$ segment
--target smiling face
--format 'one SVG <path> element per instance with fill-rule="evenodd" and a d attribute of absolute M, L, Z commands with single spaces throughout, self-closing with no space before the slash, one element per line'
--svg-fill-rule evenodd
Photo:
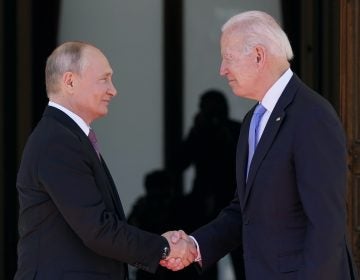
<path fill-rule="evenodd" d="M 117 93 L 117 92 L 112 82 L 112 76 L 113 72 L 107 59 L 98 49 L 91 47 L 87 47 L 84 51 L 83 56 L 85 63 L 84 69 L 79 74 L 71 73 L 73 90 L 68 101 L 72 111 L 81 117 L 85 122 L 89 124 L 94 120 L 107 114 L 108 112 L 108 106 L 110 101 Z"/>
<path fill-rule="evenodd" d="M 222 61 L 219 75 L 226 76 L 227 80 L 235 95 L 252 99 L 258 99 L 257 97 L 256 86 L 259 81 L 259 68 L 257 55 L 255 47 L 247 52 L 242 51 L 244 50 L 241 36 L 237 33 L 229 31 L 225 31 L 222 35 L 221 40 L 221 49 Z"/>

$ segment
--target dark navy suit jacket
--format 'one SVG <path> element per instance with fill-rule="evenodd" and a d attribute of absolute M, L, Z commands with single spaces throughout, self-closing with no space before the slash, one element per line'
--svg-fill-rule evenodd
<path fill-rule="evenodd" d="M 246 181 L 246 171 L 248 151 L 248 134 L 250 122 L 254 108 L 245 117 L 239 138 L 237 152 L 237 192 L 233 201 L 214 221 L 193 233 L 200 246 L 204 269 L 213 263 L 240 244 L 243 246 L 246 280 L 278 280 L 282 279 L 315 280 L 342 280 L 357 279 L 346 237 L 346 193 L 347 153 L 345 137 L 342 126 L 335 112 L 326 100 L 303 84 L 295 74 L 289 82 L 277 103 L 269 119 L 258 145 Z"/>
<path fill-rule="evenodd" d="M 19 220 L 18 269 L 14 279 L 40 279 L 53 280 L 60 279 L 75 280 L 127 279 L 127 263 L 151 272 L 156 270 L 161 254 L 166 243 L 160 236 L 145 232 L 127 224 L 119 197 L 110 174 L 103 160 L 100 161 L 88 138 L 76 123 L 61 111 L 53 107 L 47 107 L 41 120 L 30 137 L 25 148 L 17 179 L 20 207 Z"/>

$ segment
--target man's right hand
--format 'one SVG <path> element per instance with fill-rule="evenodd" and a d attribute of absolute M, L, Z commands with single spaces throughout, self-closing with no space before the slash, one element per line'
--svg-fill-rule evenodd
<path fill-rule="evenodd" d="M 161 260 L 160 263 L 163 266 L 173 271 L 177 271 L 182 269 L 194 262 L 197 256 L 197 249 L 195 244 L 191 238 L 183 231 L 179 230 L 180 231 L 169 231 L 161 235 L 167 239 L 170 246 L 170 254 L 165 260 Z"/>

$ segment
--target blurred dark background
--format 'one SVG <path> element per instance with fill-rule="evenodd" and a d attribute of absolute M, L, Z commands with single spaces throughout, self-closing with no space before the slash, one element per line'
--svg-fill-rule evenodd
<path fill-rule="evenodd" d="M 43 74 L 46 58 L 57 44 L 58 29 L 61 0 L 46 1 L 42 0 L 1 0 L 0 5 L 0 212 L 0 279 L 12 279 L 16 266 L 17 216 L 18 204 L 15 184 L 17 169 L 23 146 L 30 132 L 41 116 L 47 102 Z M 342 56 L 349 50 L 354 50 L 354 46 L 359 46 L 359 36 L 353 32 L 359 31 L 359 15 L 360 5 L 358 0 L 314 0 L 290 1 L 282 0 L 281 7 L 284 28 L 290 38 L 295 54 L 292 69 L 310 86 L 325 96 L 333 105 L 342 117 L 350 140 L 354 138 L 349 120 L 352 109 L 346 105 L 359 87 L 354 81 L 359 80 L 359 67 L 353 68 L 349 63 L 352 57 Z M 170 164 L 170 159 L 183 138 L 183 76 L 183 39 L 183 26 L 184 22 L 183 1 L 179 0 L 166 1 L 162 0 L 163 28 L 163 115 L 164 119 L 163 154 L 165 167 Z M 357 209 L 357 193 L 350 190 L 350 198 L 349 209 L 351 213 Z M 350 213 L 349 229 L 355 232 L 352 236 L 352 242 L 356 243 L 358 233 L 353 225 L 352 215 Z M 354 64 L 360 65 L 357 51 L 348 55 L 353 56 Z"/>

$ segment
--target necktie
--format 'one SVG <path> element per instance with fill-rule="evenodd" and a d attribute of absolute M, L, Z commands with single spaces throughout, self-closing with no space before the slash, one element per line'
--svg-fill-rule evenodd
<path fill-rule="evenodd" d="M 247 174 L 248 174 L 251 162 L 257 145 L 259 141 L 259 124 L 261 119 L 263 115 L 266 111 L 265 107 L 264 107 L 259 103 L 255 109 L 255 110 L 252 117 L 249 130 L 249 136 L 248 140 L 249 150 L 248 159 Z"/>
<path fill-rule="evenodd" d="M 92 144 L 100 160 L 100 149 L 99 144 L 97 140 L 95 132 L 91 129 L 89 131 L 88 137 Z"/>

